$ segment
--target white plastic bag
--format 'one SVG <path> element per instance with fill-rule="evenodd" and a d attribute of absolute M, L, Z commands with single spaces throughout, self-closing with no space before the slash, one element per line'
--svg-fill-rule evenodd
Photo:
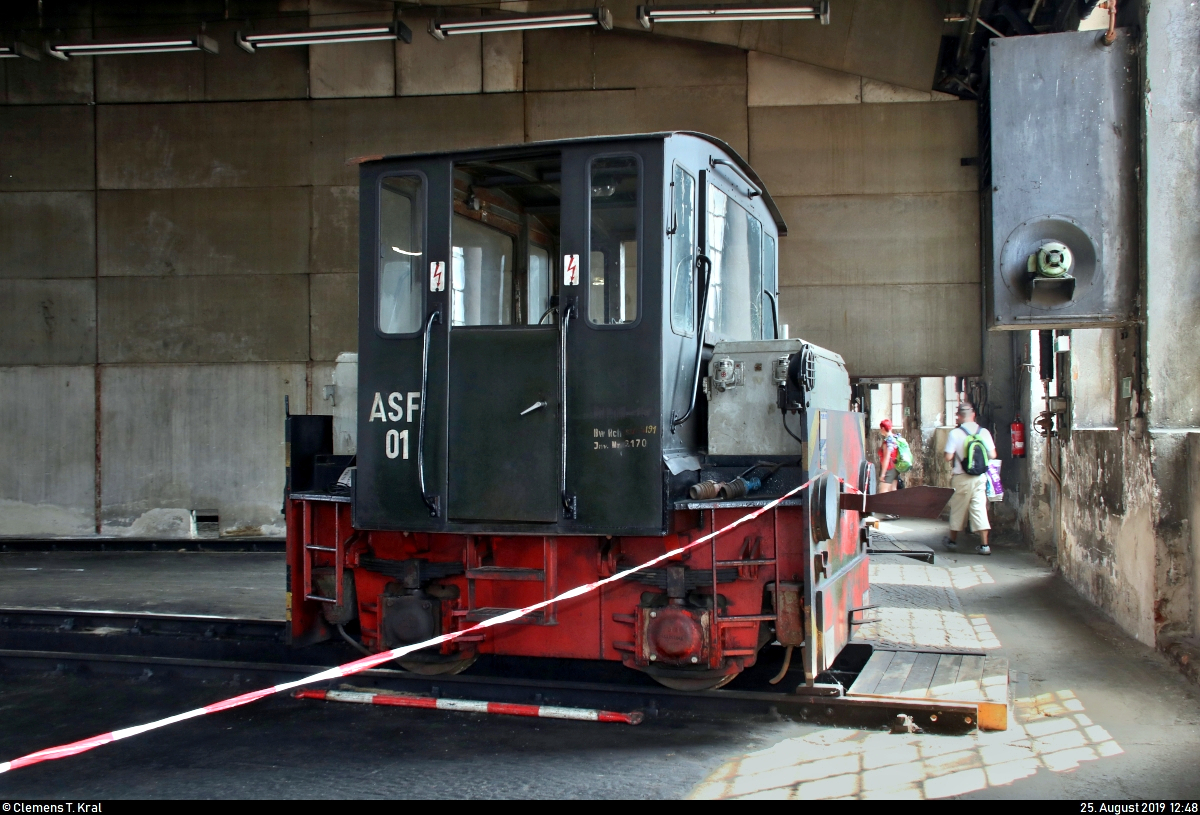
<path fill-rule="evenodd" d="M 1002 502 L 1004 499 L 1004 491 L 1000 476 L 1001 460 L 991 460 L 986 471 L 986 476 L 985 489 L 988 502 Z"/>

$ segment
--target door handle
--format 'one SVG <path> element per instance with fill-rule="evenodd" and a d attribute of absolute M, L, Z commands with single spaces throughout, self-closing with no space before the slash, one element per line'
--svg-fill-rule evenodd
<path fill-rule="evenodd" d="M 544 401 L 537 401 L 519 414 L 520 416 L 524 416 L 548 405 L 548 403 Z"/>
<path fill-rule="evenodd" d="M 427 492 L 425 476 L 423 452 L 424 448 L 426 405 L 429 364 L 429 350 L 432 327 L 435 323 L 441 323 L 441 314 L 439 308 L 431 313 L 426 323 L 423 337 L 421 379 L 419 428 L 418 433 L 417 456 L 418 483 L 423 501 L 430 511 L 430 517 L 440 517 L 440 496 Z"/>
<path fill-rule="evenodd" d="M 567 491 L 567 432 L 568 428 L 567 375 L 567 347 L 568 331 L 571 320 L 575 314 L 575 298 L 568 298 L 560 319 L 560 407 L 560 497 L 563 507 L 563 519 L 573 519 L 577 518 L 577 496 Z"/>

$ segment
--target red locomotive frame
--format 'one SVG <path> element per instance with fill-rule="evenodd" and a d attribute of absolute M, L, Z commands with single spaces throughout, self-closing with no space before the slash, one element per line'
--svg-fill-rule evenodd
<path fill-rule="evenodd" d="M 823 411 L 822 418 L 835 421 L 825 453 L 826 472 L 793 498 L 655 570 L 551 606 L 517 622 L 475 632 L 443 644 L 437 653 L 418 652 L 401 664 L 422 673 L 450 673 L 465 669 L 481 654 L 619 661 L 675 688 L 719 687 L 754 664 L 762 647 L 772 641 L 801 648 L 806 680 L 813 684 L 850 639 L 858 611 L 868 604 L 868 572 L 859 512 L 841 508 L 842 482 L 858 487 L 856 474 L 864 470 L 861 444 L 840 443 L 862 438 L 859 414 Z M 289 615 L 294 642 L 332 637 L 331 622 L 357 620 L 362 646 L 376 652 L 404 643 L 390 635 L 384 620 L 400 603 L 438 604 L 434 628 L 413 633 L 408 642 L 466 628 L 485 618 L 554 597 L 562 591 L 612 575 L 718 530 L 767 503 L 766 499 L 726 502 L 677 502 L 671 534 L 659 537 L 484 535 L 356 530 L 352 525 L 349 497 L 302 495 L 287 499 Z M 832 524 L 824 541 L 820 524 Z M 415 599 L 400 599 L 403 588 Z"/>

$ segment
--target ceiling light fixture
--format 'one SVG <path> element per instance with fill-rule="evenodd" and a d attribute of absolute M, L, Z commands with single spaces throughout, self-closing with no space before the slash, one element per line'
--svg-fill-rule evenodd
<path fill-rule="evenodd" d="M 22 42 L 16 41 L 9 45 L 0 45 L 0 59 L 24 57 L 35 60 L 40 60 L 41 54 L 37 49 Z"/>
<path fill-rule="evenodd" d="M 258 48 L 398 40 L 408 43 L 412 42 L 412 32 L 404 23 L 396 21 L 389 24 L 379 24 L 332 28 L 314 28 L 296 31 L 251 33 L 238 31 L 236 35 L 237 45 L 248 53 L 255 53 Z"/>
<path fill-rule="evenodd" d="M 829 0 L 818 3 L 809 5 L 709 5 L 656 7 L 644 5 L 638 7 L 638 20 L 645 29 L 649 30 L 654 23 L 749 21 L 780 20 L 820 20 L 822 25 L 829 25 Z"/>
<path fill-rule="evenodd" d="M 212 54 L 219 54 L 219 45 L 214 39 L 203 34 L 190 38 L 139 40 L 116 42 L 99 42 L 46 44 L 47 54 L 62 60 L 66 60 L 73 56 L 97 56 L 201 51 Z"/>
<path fill-rule="evenodd" d="M 599 26 L 606 30 L 611 30 L 613 25 L 611 12 L 602 6 L 588 11 L 518 15 L 502 17 L 484 17 L 449 21 L 434 19 L 429 23 L 429 34 L 442 41 L 446 36 L 558 28 Z"/>

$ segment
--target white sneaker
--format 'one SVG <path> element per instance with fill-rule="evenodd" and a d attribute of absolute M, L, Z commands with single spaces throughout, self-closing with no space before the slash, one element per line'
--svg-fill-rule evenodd
<path fill-rule="evenodd" d="M 986 556 L 991 554 L 991 550 L 989 546 L 985 545 L 977 545 L 976 550 L 977 554 Z"/>

